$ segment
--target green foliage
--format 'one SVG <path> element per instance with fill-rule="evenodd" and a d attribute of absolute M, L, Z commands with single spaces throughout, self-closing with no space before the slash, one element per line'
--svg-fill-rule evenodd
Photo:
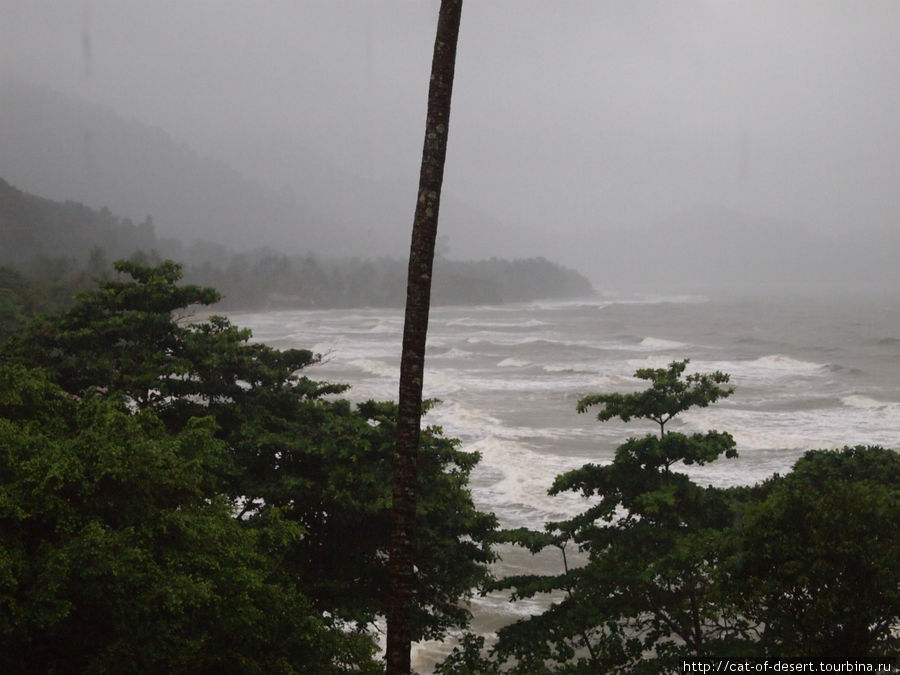
<path fill-rule="evenodd" d="M 193 286 L 177 287 L 181 272 L 179 265 L 168 261 L 156 268 L 146 268 L 130 262 L 120 261 L 115 264 L 116 271 L 132 276 L 133 281 L 103 280 L 100 290 L 80 294 L 75 306 L 59 316 L 37 320 L 21 336 L 17 336 L 7 350 L 29 365 L 46 368 L 67 391 L 78 394 L 93 388 L 126 394 L 139 405 L 148 405 L 165 401 L 175 380 L 184 378 L 190 362 L 184 357 L 182 344 L 187 328 L 177 325 L 171 313 L 193 304 L 210 304 L 219 297 L 214 290 Z"/>
<path fill-rule="evenodd" d="M 496 671 L 493 663 L 484 656 L 485 637 L 466 632 L 461 638 L 459 643 L 443 661 L 437 664 L 434 670 L 435 675 L 477 675 Z"/>
<path fill-rule="evenodd" d="M 718 371 L 705 374 L 695 373 L 682 377 L 690 360 L 672 362 L 666 369 L 638 369 L 634 377 L 652 382 L 650 388 L 638 393 L 621 394 L 617 393 L 588 395 L 579 401 L 576 410 L 582 414 L 598 403 L 604 406 L 596 417 L 602 422 L 617 417 L 628 423 L 633 417 L 649 419 L 660 425 L 660 437 L 665 433 L 665 424 L 677 414 L 693 407 L 706 407 L 720 398 L 728 397 L 733 391 L 733 387 L 721 386 L 729 381 L 729 376 Z"/>
<path fill-rule="evenodd" d="M 59 316 L 35 320 L 0 349 L 0 664 L 4 672 L 47 671 L 297 672 L 374 669 L 371 624 L 385 612 L 391 464 L 397 412 L 394 403 L 371 401 L 355 406 L 340 398 L 346 386 L 319 382 L 302 375 L 319 357 L 306 350 L 278 350 L 252 342 L 250 333 L 215 315 L 196 325 L 184 321 L 190 306 L 216 301 L 213 289 L 178 285 L 181 268 L 169 261 L 150 268 L 134 262 L 116 263 L 117 272 Z M 557 477 L 550 492 L 578 491 L 589 500 L 583 513 L 568 520 L 496 534 L 496 519 L 475 509 L 467 485 L 479 455 L 463 452 L 435 426 L 423 430 L 420 464 L 415 618 L 416 638 L 438 638 L 468 622 L 464 599 L 474 586 L 510 589 L 513 601 L 548 595 L 555 600 L 547 611 L 504 628 L 488 654 L 478 636 L 466 635 L 438 672 L 665 672 L 672 659 L 714 655 L 852 659 L 896 654 L 899 624 L 900 460 L 894 451 L 868 446 L 807 453 L 789 473 L 753 487 L 723 490 L 698 486 L 677 468 L 736 455 L 734 441 L 727 432 L 678 433 L 665 426 L 677 413 L 730 395 L 727 374 L 685 374 L 687 360 L 635 373 L 651 385 L 643 393 L 590 395 L 579 402 L 579 411 L 602 404 L 599 419 L 649 419 L 661 432 L 624 441 L 608 465 L 589 464 Z M 564 564 L 558 575 L 519 575 L 490 584 L 491 544 L 499 539 L 536 551 L 558 549 Z M 19 323 L 44 302 L 15 271 L 0 270 L 0 306 Z"/>
<path fill-rule="evenodd" d="M 290 257 L 267 250 L 229 256 L 225 250 L 215 253 L 188 249 L 183 256 L 190 261 L 186 274 L 194 281 L 213 285 L 222 291 L 225 305 L 229 307 L 356 307 L 360 306 L 403 307 L 406 290 L 406 262 L 390 258 L 364 259 L 326 259 L 313 256 Z M 542 258 L 511 260 L 493 258 L 479 261 L 435 260 L 432 304 L 481 304 L 525 301 L 544 298 L 583 297 L 593 295 L 594 291 L 589 281 L 578 273 Z"/>
<path fill-rule="evenodd" d="M 806 453 L 787 476 L 770 479 L 764 487 L 764 497 L 747 506 L 741 525 L 741 547 L 735 554 L 735 587 L 743 602 L 742 612 L 766 627 L 759 645 L 761 652 L 788 658 L 857 659 L 896 655 L 900 650 L 900 508 L 900 454 L 878 447 L 859 446 L 838 451 L 814 451 Z"/>
<path fill-rule="evenodd" d="M 558 476 L 549 492 L 578 491 L 594 501 L 585 512 L 565 521 L 546 524 L 544 532 L 514 531 L 506 536 L 535 553 L 548 545 L 563 551 L 572 543 L 587 557 L 587 563 L 554 576 L 527 575 L 500 580 L 495 587 L 514 589 L 513 600 L 555 591 L 562 595 L 546 612 L 501 629 L 494 652 L 498 665 L 509 661 L 514 672 L 665 672 L 671 659 L 721 653 L 750 628 L 721 595 L 720 586 L 716 583 L 732 517 L 732 502 L 725 491 L 695 485 L 686 475 L 672 470 L 676 464 L 703 464 L 724 456 L 735 457 L 735 443 L 730 434 L 714 431 L 689 435 L 665 431 L 665 424 L 677 414 L 695 405 L 705 406 L 731 393 L 727 376 L 721 373 L 683 375 L 687 361 L 674 362 L 666 369 L 638 370 L 636 377 L 650 381 L 650 388 L 639 393 L 591 395 L 578 402 L 579 412 L 603 403 L 599 420 L 645 418 L 660 424 L 660 435 L 631 438 L 617 449 L 613 462 L 604 466 L 592 464 Z"/>
<path fill-rule="evenodd" d="M 0 267 L 0 345 L 11 335 L 25 327 L 27 307 L 31 299 L 27 284 L 21 275 L 14 270 L 6 267 Z"/>
<path fill-rule="evenodd" d="M 71 306 L 73 295 L 94 283 L 83 271 L 76 270 L 64 259 L 42 259 L 34 259 L 25 271 L 8 267 L 0 267 L 0 346 L 10 336 L 24 329 L 28 322 L 40 313 L 55 311 Z"/>
<path fill-rule="evenodd" d="M 0 366 L 0 605 L 0 670 L 11 672 L 307 672 L 300 664 L 323 670 L 342 662 L 367 664 L 373 645 L 328 626 L 282 570 L 290 543 L 303 538 L 302 529 L 273 512 L 266 527 L 246 527 L 233 518 L 231 504 L 217 491 L 217 475 L 226 458 L 224 444 L 214 437 L 211 418 L 193 418 L 178 434 L 169 434 L 152 410 L 130 413 L 116 397 L 90 396 L 81 400 L 64 393 L 41 372 L 17 366 Z"/>
<path fill-rule="evenodd" d="M 286 391 L 261 391 L 255 396 L 251 388 L 241 403 L 238 428 L 223 416 L 223 432 L 243 468 L 231 492 L 250 497 L 243 507 L 251 521 L 272 507 L 282 508 L 286 516 L 301 524 L 309 535 L 293 546 L 290 567 L 309 582 L 306 589 L 317 605 L 361 626 L 368 624 L 384 611 L 391 489 L 391 466 L 397 410 L 395 404 L 369 401 L 354 409 L 345 401 L 319 398 L 316 392 L 304 397 Z M 489 546 L 496 523 L 494 516 L 476 511 L 467 487 L 469 476 L 480 456 L 460 451 L 455 440 L 445 439 L 437 427 L 423 429 L 419 479 L 422 497 L 418 509 L 416 638 L 439 638 L 450 627 L 467 625 L 469 613 L 459 601 L 487 577 L 487 564 L 494 559 Z"/>
<path fill-rule="evenodd" d="M 21 263 L 35 259 L 56 259 L 60 258 L 86 260 L 97 246 L 103 247 L 114 257 L 130 255 L 134 250 L 155 248 L 159 243 L 153 232 L 152 220 L 136 226 L 129 220 L 115 217 L 105 208 L 98 211 L 72 201 L 58 202 L 22 192 L 0 178 L 0 264 Z"/>
<path fill-rule="evenodd" d="M 517 530 L 504 532 L 502 537 L 535 553 L 551 545 L 563 553 L 564 569 L 554 576 L 524 575 L 499 580 L 493 587 L 512 589 L 512 601 L 555 592 L 553 603 L 546 612 L 500 629 L 490 668 L 512 672 L 669 672 L 684 658 L 753 656 L 810 659 L 858 659 L 896 655 L 900 612 L 900 454 L 875 446 L 808 452 L 785 477 L 776 476 L 758 486 L 727 489 L 703 488 L 673 469 L 679 464 L 701 464 L 737 454 L 731 435 L 715 431 L 690 435 L 668 432 L 664 424 L 692 405 L 704 406 L 731 393 L 726 374 L 684 375 L 686 360 L 662 369 L 637 371 L 636 376 L 652 381 L 650 389 L 632 394 L 605 394 L 583 398 L 579 410 L 603 403 L 600 420 L 646 418 L 660 425 L 660 435 L 627 439 L 607 466 L 591 464 L 557 477 L 550 492 L 579 491 L 592 502 L 584 512 L 566 521 L 546 524 L 544 531 Z M 454 663 L 467 663 L 484 656 L 470 640 L 450 656 Z M 565 552 L 574 543 L 588 559 L 582 567 L 569 568 Z"/>
<path fill-rule="evenodd" d="M 307 350 L 279 350 L 250 342 L 251 333 L 216 315 L 199 324 L 186 324 L 180 315 L 191 305 L 209 304 L 218 297 L 213 289 L 178 285 L 181 267 L 168 261 L 150 269 L 134 262 L 116 263 L 118 278 L 103 280 L 99 290 L 79 296 L 76 305 L 59 316 L 37 320 L 7 345 L 2 360 L 45 370 L 71 401 L 109 401 L 125 420 L 150 420 L 161 438 L 176 439 L 201 424 L 216 453 L 170 470 L 205 482 L 204 499 L 227 515 L 238 515 L 221 535 L 275 542 L 266 561 L 288 588 L 284 595 L 306 604 L 312 627 L 327 617 L 364 635 L 384 612 L 395 404 L 370 402 L 355 407 L 338 397 L 346 386 L 317 382 L 302 375 L 302 369 L 319 361 Z M 424 429 L 420 477 L 422 496 L 417 515 L 420 531 L 417 554 L 416 637 L 439 638 L 449 627 L 464 627 L 470 617 L 461 600 L 487 577 L 496 519 L 475 509 L 466 483 L 479 455 L 460 451 L 456 441 L 444 438 L 439 428 Z M 349 639 L 343 653 L 365 667 L 368 654 Z M 130 478 L 120 486 L 136 498 L 143 493 Z M 206 579 L 207 571 L 194 568 L 196 579 Z M 204 608 L 190 615 L 199 622 Z"/>

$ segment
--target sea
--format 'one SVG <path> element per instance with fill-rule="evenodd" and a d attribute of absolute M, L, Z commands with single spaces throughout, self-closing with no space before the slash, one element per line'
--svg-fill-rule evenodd
<path fill-rule="evenodd" d="M 647 385 L 633 375 L 638 368 L 662 368 L 675 360 L 689 359 L 688 372 L 721 371 L 730 375 L 734 394 L 708 407 L 688 410 L 669 423 L 668 429 L 691 433 L 715 429 L 733 434 L 740 456 L 699 467 L 681 467 L 699 483 L 721 487 L 753 484 L 777 473 L 785 474 L 806 450 L 875 444 L 900 450 L 900 290 L 882 292 L 836 293 L 801 292 L 710 294 L 610 294 L 581 299 L 483 306 L 432 307 L 428 335 L 423 395 L 442 401 L 425 416 L 423 424 L 437 425 L 483 459 L 472 475 L 471 490 L 478 508 L 495 513 L 503 527 L 541 527 L 544 522 L 572 516 L 586 508 L 585 498 L 575 494 L 547 495 L 554 476 L 587 463 L 609 463 L 617 447 L 629 437 L 656 432 L 656 424 L 639 420 L 598 422 L 595 413 L 577 414 L 576 402 L 586 394 L 638 391 Z M 380 309 L 288 310 L 229 314 L 233 322 L 253 330 L 254 339 L 278 348 L 307 348 L 324 357 L 305 374 L 313 378 L 352 385 L 346 396 L 355 401 L 397 399 L 403 310 Z M 543 610 L 552 597 L 512 605 L 501 593 L 472 599 L 473 629 L 489 635 L 504 623 Z M 558 571 L 561 561 L 552 554 L 532 555 L 512 547 L 503 547 L 495 572 L 500 575 L 530 571 Z M 451 648 L 448 642 L 417 645 L 415 669 L 425 673 Z"/>

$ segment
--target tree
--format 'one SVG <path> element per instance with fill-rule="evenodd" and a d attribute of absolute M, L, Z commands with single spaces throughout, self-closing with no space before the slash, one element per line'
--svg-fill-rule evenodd
<path fill-rule="evenodd" d="M 212 418 L 193 418 L 178 434 L 170 434 L 152 410 L 131 413 L 119 395 L 72 397 L 48 380 L 43 371 L 0 364 L 0 619 L 0 668 L 5 672 L 304 672 L 350 666 L 372 671 L 372 642 L 347 635 L 322 617 L 283 570 L 291 542 L 304 538 L 301 527 L 271 512 L 265 526 L 246 527 L 232 517 L 232 504 L 217 489 L 220 467 L 228 462 L 224 444 L 215 438 Z"/>
<path fill-rule="evenodd" d="M 179 380 L 183 380 L 189 365 L 183 354 L 183 339 L 188 330 L 173 319 L 173 313 L 194 305 L 208 305 L 218 300 L 219 296 L 215 289 L 175 285 L 181 277 L 181 267 L 170 260 L 156 267 L 146 267 L 133 262 L 117 261 L 114 266 L 116 271 L 129 277 L 103 280 L 99 290 L 81 293 L 72 309 L 54 317 L 40 317 L 8 346 L 6 354 L 20 359 L 27 365 L 46 368 L 65 391 L 78 395 L 93 388 L 124 393 L 139 406 L 165 406 Z"/>
<path fill-rule="evenodd" d="M 9 336 L 24 329 L 28 322 L 40 313 L 59 310 L 71 306 L 73 294 L 94 284 L 85 271 L 76 271 L 67 261 L 38 258 L 30 262 L 26 269 L 0 266 L 0 346 L 4 343 Z"/>
<path fill-rule="evenodd" d="M 765 627 L 759 645 L 760 653 L 785 658 L 818 659 L 857 659 L 895 656 L 900 649 L 900 503 L 900 454 L 880 447 L 858 446 L 837 451 L 807 451 L 788 475 L 770 478 L 761 488 L 761 497 L 749 503 L 739 524 L 740 536 L 733 560 L 735 590 L 740 599 L 743 613 Z"/>
<path fill-rule="evenodd" d="M 26 323 L 26 317 L 27 307 L 31 300 L 31 294 L 27 282 L 21 274 L 11 268 L 3 266 L 0 270 L 0 345 L 4 342 L 10 335 L 22 329 Z"/>
<path fill-rule="evenodd" d="M 551 493 L 575 489 L 596 500 L 586 511 L 567 521 L 546 524 L 544 531 L 513 530 L 504 537 L 535 552 L 550 546 L 562 551 L 565 569 L 556 576 L 525 575 L 501 580 L 494 586 L 514 589 L 513 600 L 556 591 L 559 599 L 546 612 L 500 630 L 491 666 L 519 672 L 668 672 L 683 658 L 727 656 L 816 659 L 859 659 L 896 655 L 900 622 L 900 582 L 896 561 L 900 555 L 900 454 L 876 446 L 807 452 L 790 473 L 754 486 L 725 489 L 703 488 L 674 470 L 678 463 L 703 463 L 735 455 L 734 442 L 726 432 L 685 435 L 666 428 L 674 416 L 694 405 L 704 406 L 731 393 L 726 374 L 685 374 L 686 360 L 662 369 L 644 369 L 635 376 L 651 381 L 651 387 L 638 393 L 591 395 L 578 402 L 579 412 L 602 403 L 599 420 L 643 418 L 658 424 L 659 434 L 627 439 L 606 467 L 590 464 L 556 478 Z M 456 664 L 484 663 L 471 639 L 449 659 Z M 586 564 L 571 569 L 566 563 L 567 545 L 574 543 L 588 556 Z"/>
<path fill-rule="evenodd" d="M 436 234 L 449 127 L 450 109 L 462 0 L 441 0 L 432 62 L 423 153 L 409 258 L 406 309 L 402 348 L 394 469 L 388 593 L 388 628 L 386 658 L 388 673 L 408 673 L 410 669 L 410 650 L 414 627 L 414 571 L 415 533 L 424 359 Z"/>
<path fill-rule="evenodd" d="M 311 380 L 302 373 L 319 358 L 306 349 L 277 350 L 251 341 L 251 333 L 216 315 L 197 325 L 184 321 L 190 303 L 212 302 L 218 296 L 212 289 L 178 285 L 180 267 L 167 261 L 154 268 L 118 262 L 120 278 L 103 281 L 99 290 L 82 295 L 74 307 L 61 315 L 36 321 L 2 353 L 2 358 L 43 369 L 71 396 L 121 396 L 131 410 L 152 412 L 170 434 L 179 434 L 194 418 L 207 417 L 215 421 L 214 437 L 223 444 L 225 461 L 216 467 L 218 491 L 230 501 L 243 527 L 263 527 L 275 515 L 302 528 L 304 535 L 291 540 L 280 566 L 297 583 L 314 610 L 340 620 L 357 632 L 369 633 L 375 620 L 385 614 L 392 459 L 397 409 L 391 402 L 368 402 L 355 407 L 339 397 L 347 386 Z M 439 638 L 450 626 L 465 626 L 469 615 L 459 602 L 487 576 L 487 565 L 493 558 L 490 545 L 496 522 L 493 516 L 476 510 L 466 484 L 479 455 L 462 451 L 435 426 L 423 431 L 420 482 L 423 496 L 415 515 L 422 535 L 412 558 L 418 569 L 414 615 L 416 637 Z"/>
<path fill-rule="evenodd" d="M 684 376 L 689 360 L 674 361 L 665 369 L 646 368 L 637 370 L 634 377 L 651 382 L 650 388 L 638 393 L 621 394 L 617 393 L 588 395 L 579 401 L 576 408 L 579 414 L 600 403 L 603 407 L 597 415 L 598 420 L 605 422 L 617 416 L 627 423 L 633 418 L 648 419 L 660 426 L 660 440 L 665 436 L 665 425 L 677 414 L 695 406 L 706 407 L 720 398 L 726 397 L 733 393 L 733 388 L 727 385 L 729 376 L 718 371 L 706 374 L 695 373 Z"/>
<path fill-rule="evenodd" d="M 543 531 L 517 530 L 505 533 L 508 540 L 537 552 L 551 545 L 563 553 L 564 569 L 556 576 L 524 575 L 499 580 L 497 588 L 514 588 L 513 600 L 556 591 L 562 595 L 546 612 L 501 629 L 494 652 L 498 662 L 514 661 L 517 672 L 547 671 L 556 662 L 561 671 L 607 672 L 665 668 L 666 659 L 731 652 L 751 628 L 722 595 L 717 579 L 733 518 L 733 506 L 727 491 L 698 486 L 686 475 L 673 470 L 679 464 L 705 464 L 722 456 L 735 457 L 735 442 L 729 434 L 715 431 L 685 435 L 665 428 L 675 415 L 694 406 L 705 406 L 733 392 L 724 373 L 684 374 L 688 361 L 672 362 L 668 368 L 639 370 L 634 375 L 652 385 L 639 393 L 589 395 L 577 403 L 580 413 L 602 403 L 598 420 L 643 418 L 657 423 L 659 434 L 629 439 L 616 450 L 614 460 L 606 466 L 591 464 L 558 476 L 549 492 L 578 491 L 597 500 L 584 512 L 567 521 L 547 523 Z M 572 543 L 588 558 L 582 567 L 569 567 L 565 550 Z M 659 666 L 646 663 L 653 658 Z"/>

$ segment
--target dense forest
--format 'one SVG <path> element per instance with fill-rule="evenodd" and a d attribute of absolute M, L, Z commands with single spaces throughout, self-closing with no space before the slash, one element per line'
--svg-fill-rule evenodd
<path fill-rule="evenodd" d="M 345 385 L 310 380 L 303 371 L 319 357 L 303 349 L 278 350 L 250 341 L 251 333 L 218 316 L 190 325 L 180 319 L 188 306 L 213 304 L 220 295 L 211 288 L 180 284 L 181 268 L 170 261 L 152 267 L 125 261 L 64 312 L 37 317 L 0 348 L 0 662 L 3 672 L 381 672 L 375 639 L 384 610 L 395 403 L 370 401 L 354 405 L 341 398 Z M 588 395 L 577 404 L 580 412 L 599 408 L 598 421 L 644 419 L 655 423 L 659 433 L 626 439 L 608 465 L 587 465 L 557 477 L 551 492 L 577 491 L 586 497 L 584 512 L 569 520 L 504 531 L 472 502 L 467 480 L 480 458 L 433 426 L 423 430 L 418 525 L 415 639 L 457 639 L 458 645 L 436 671 L 446 673 L 671 672 L 679 659 L 734 657 L 825 659 L 891 658 L 900 647 L 900 454 L 876 446 L 807 452 L 788 473 L 754 486 L 722 489 L 697 485 L 678 467 L 733 458 L 737 450 L 731 434 L 715 430 L 687 435 L 666 428 L 673 416 L 732 394 L 727 373 L 688 373 L 683 361 L 634 373 L 649 386 L 641 392 Z M 495 642 L 468 631 L 470 593 L 506 589 L 512 603 L 537 597 L 556 598 L 545 610 L 499 629 Z M 489 564 L 510 545 L 561 552 L 559 573 L 494 578 Z"/>
<path fill-rule="evenodd" d="M 95 210 L 75 202 L 56 202 L 22 192 L 0 178 L 0 265 L 4 265 L 0 312 L 7 316 L 17 309 L 27 311 L 39 298 L 23 296 L 21 287 L 31 281 L 31 296 L 40 295 L 51 306 L 62 306 L 73 290 L 85 290 L 93 280 L 108 272 L 110 261 L 126 257 L 142 263 L 160 263 L 164 258 L 182 261 L 187 281 L 215 286 L 222 294 L 222 307 L 247 308 L 401 306 L 405 297 L 406 263 L 397 259 L 323 258 L 313 254 L 291 256 L 268 249 L 237 253 L 216 242 L 196 241 L 186 244 L 174 239 L 157 237 L 153 220 L 149 215 L 139 224 L 116 216 L 107 209 Z M 442 257 L 436 263 L 434 297 L 437 304 L 489 304 L 549 298 L 586 296 L 594 293 L 589 281 L 578 273 L 542 258 L 515 260 L 452 261 Z"/>

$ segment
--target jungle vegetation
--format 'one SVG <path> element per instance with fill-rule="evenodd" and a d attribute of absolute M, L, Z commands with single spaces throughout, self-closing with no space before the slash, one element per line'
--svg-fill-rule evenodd
<path fill-rule="evenodd" d="M 214 289 L 181 282 L 181 266 L 168 260 L 153 266 L 120 260 L 94 289 L 82 292 L 66 310 L 39 314 L 11 332 L 0 350 L 0 668 L 5 672 L 382 672 L 376 627 L 386 613 L 391 472 L 398 407 L 391 401 L 347 402 L 345 385 L 312 380 L 304 372 L 319 357 L 303 349 L 278 350 L 252 341 L 250 333 L 218 315 L 193 323 L 191 313 L 218 300 Z M 635 373 L 649 385 L 642 392 L 590 394 L 580 400 L 578 410 L 650 426 L 653 432 L 624 440 L 609 464 L 591 464 L 557 477 L 551 492 L 575 491 L 585 496 L 584 512 L 567 520 L 507 532 L 473 503 L 467 480 L 479 459 L 433 426 L 422 429 L 416 519 L 413 640 L 461 638 L 438 672 L 668 672 L 674 659 L 705 656 L 853 659 L 896 656 L 900 613 L 900 458 L 894 450 L 860 446 L 807 452 L 789 472 L 755 485 L 727 489 L 697 485 L 681 467 L 730 459 L 738 450 L 726 431 L 682 434 L 670 422 L 689 407 L 711 405 L 732 392 L 727 374 L 692 372 L 686 360 Z M 494 642 L 468 632 L 467 596 L 499 589 L 518 599 L 546 596 L 547 610 L 501 629 Z M 490 564 L 509 545 L 560 552 L 559 573 L 495 578 Z"/>

